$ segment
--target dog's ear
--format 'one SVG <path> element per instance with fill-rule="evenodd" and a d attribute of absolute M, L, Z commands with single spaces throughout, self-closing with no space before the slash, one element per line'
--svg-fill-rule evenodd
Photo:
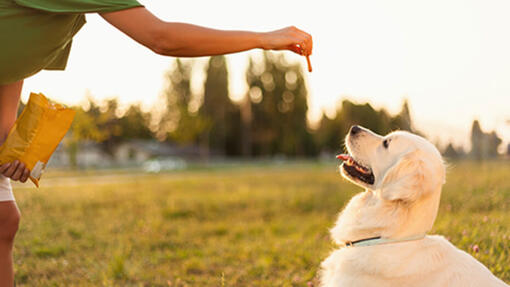
<path fill-rule="evenodd" d="M 420 151 L 414 151 L 405 155 L 385 173 L 380 189 L 382 198 L 389 201 L 400 200 L 407 202 L 411 202 L 416 200 L 422 195 L 432 189 L 427 182 L 426 177 L 429 170 L 426 162 L 420 155 Z"/>

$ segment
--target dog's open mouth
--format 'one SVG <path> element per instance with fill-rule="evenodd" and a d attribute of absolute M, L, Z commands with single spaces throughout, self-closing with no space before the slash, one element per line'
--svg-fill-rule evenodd
<path fill-rule="evenodd" d="M 337 155 L 337 159 L 339 159 L 343 161 L 342 167 L 350 176 L 363 182 L 372 185 L 375 180 L 374 175 L 370 168 L 362 165 L 354 160 L 350 155 L 346 154 Z"/>

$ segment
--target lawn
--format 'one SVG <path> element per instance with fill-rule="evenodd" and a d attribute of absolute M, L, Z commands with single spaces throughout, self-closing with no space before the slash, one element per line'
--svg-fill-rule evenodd
<path fill-rule="evenodd" d="M 159 174 L 122 173 L 117 175 L 102 173 L 50 173 L 41 183 L 39 191 L 27 185 L 16 185 L 16 198 L 22 213 L 22 222 L 15 247 L 16 286 L 307 286 L 308 282 L 316 287 L 318 266 L 334 247 L 329 238 L 328 231 L 340 210 L 353 195 L 362 190 L 344 181 L 336 171 L 335 163 L 323 164 L 308 163 L 288 165 L 250 165 L 218 169 L 199 169 Z M 478 164 L 467 162 L 450 164 L 438 217 L 432 232 L 444 235 L 460 248 L 470 253 L 487 266 L 499 277 L 510 283 L 510 162 Z"/>

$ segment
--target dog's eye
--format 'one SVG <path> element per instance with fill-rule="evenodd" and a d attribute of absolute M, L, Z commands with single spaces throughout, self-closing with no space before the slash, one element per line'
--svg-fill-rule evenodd
<path fill-rule="evenodd" d="M 389 145 L 389 142 L 391 142 L 387 139 L 386 138 L 383 142 L 384 149 L 385 147 L 387 149 Z"/>

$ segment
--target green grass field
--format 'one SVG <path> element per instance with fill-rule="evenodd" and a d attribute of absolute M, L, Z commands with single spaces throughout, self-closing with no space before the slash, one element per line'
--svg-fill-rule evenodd
<path fill-rule="evenodd" d="M 154 175 L 129 173 L 120 175 L 88 174 L 78 176 L 65 173 L 51 173 L 42 180 L 42 186 L 38 191 L 28 186 L 16 185 L 16 198 L 22 213 L 22 224 L 16 240 L 15 257 L 17 286 L 307 286 L 308 281 L 316 285 L 318 266 L 334 246 L 330 241 L 328 231 L 347 200 L 362 190 L 344 181 L 336 171 L 335 163 L 318 165 L 310 163 L 278 166 L 264 165 L 222 169 L 202 169 Z M 432 232 L 444 235 L 460 248 L 469 252 L 505 281 L 510 283 L 510 162 L 478 164 L 470 163 L 454 163 L 450 165 L 439 214 Z M 473 245 L 478 245 L 479 251 L 475 253 Z"/>

